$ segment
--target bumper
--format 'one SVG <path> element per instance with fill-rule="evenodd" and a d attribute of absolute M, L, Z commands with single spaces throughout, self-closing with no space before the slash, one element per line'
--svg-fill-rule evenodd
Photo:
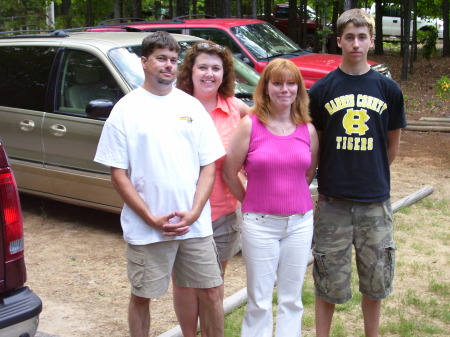
<path fill-rule="evenodd" d="M 39 315 L 42 310 L 42 303 L 39 297 L 32 292 L 27 286 L 8 293 L 8 296 L 2 297 L 0 299 L 0 336 L 28 336 L 32 337 L 36 333 L 39 321 Z"/>

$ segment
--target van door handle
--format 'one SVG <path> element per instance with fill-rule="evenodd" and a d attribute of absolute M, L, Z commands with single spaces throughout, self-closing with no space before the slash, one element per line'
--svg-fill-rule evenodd
<path fill-rule="evenodd" d="M 60 137 L 64 136 L 66 134 L 67 130 L 65 126 L 60 124 L 55 124 L 50 127 L 50 133 L 55 136 Z"/>
<path fill-rule="evenodd" d="M 20 130 L 27 132 L 28 132 L 32 131 L 35 127 L 35 125 L 34 121 L 25 119 L 19 122 Z"/>

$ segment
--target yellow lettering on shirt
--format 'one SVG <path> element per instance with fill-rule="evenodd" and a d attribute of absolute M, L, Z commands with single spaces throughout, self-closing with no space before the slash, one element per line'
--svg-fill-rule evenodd
<path fill-rule="evenodd" d="M 337 138 L 336 136 L 336 149 L 338 150 L 361 151 L 369 151 L 373 150 L 373 139 L 372 137 L 366 138 L 368 137 L 342 137 L 338 136 Z"/>

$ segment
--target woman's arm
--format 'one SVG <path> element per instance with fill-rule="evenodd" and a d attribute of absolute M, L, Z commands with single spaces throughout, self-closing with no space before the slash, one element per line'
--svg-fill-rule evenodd
<path fill-rule="evenodd" d="M 241 119 L 247 115 L 250 107 L 241 100 L 239 98 L 238 102 L 239 110 Z"/>
<path fill-rule="evenodd" d="M 227 153 L 222 171 L 222 176 L 230 191 L 235 197 L 238 200 L 242 203 L 245 196 L 245 188 L 244 183 L 238 174 L 241 170 L 248 153 L 250 139 L 250 135 L 252 126 L 252 122 L 249 116 L 245 116 L 240 122 L 236 130 L 232 136 L 229 144 Z"/>
<path fill-rule="evenodd" d="M 311 160 L 311 164 L 309 168 L 307 169 L 306 174 L 306 178 L 308 185 L 313 181 L 318 162 L 319 141 L 317 132 L 316 132 L 315 128 L 311 123 L 307 123 L 309 133 L 310 137 L 310 144 Z"/>

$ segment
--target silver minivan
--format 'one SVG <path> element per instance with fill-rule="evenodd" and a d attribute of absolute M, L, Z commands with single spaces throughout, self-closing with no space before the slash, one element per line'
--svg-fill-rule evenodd
<path fill-rule="evenodd" d="M 103 124 L 115 103 L 123 96 L 143 83 L 144 76 L 140 61 L 141 41 L 150 33 L 126 32 L 71 32 L 57 31 L 47 35 L 21 36 L 0 36 L 0 135 L 8 152 L 20 191 L 74 204 L 120 213 L 123 202 L 111 186 L 109 169 L 93 161 Z M 236 96 L 251 105 L 251 96 L 259 78 L 259 73 L 235 58 L 236 84 Z M 201 39 L 194 37 L 174 34 L 181 47 L 180 63 L 190 45 Z"/>

